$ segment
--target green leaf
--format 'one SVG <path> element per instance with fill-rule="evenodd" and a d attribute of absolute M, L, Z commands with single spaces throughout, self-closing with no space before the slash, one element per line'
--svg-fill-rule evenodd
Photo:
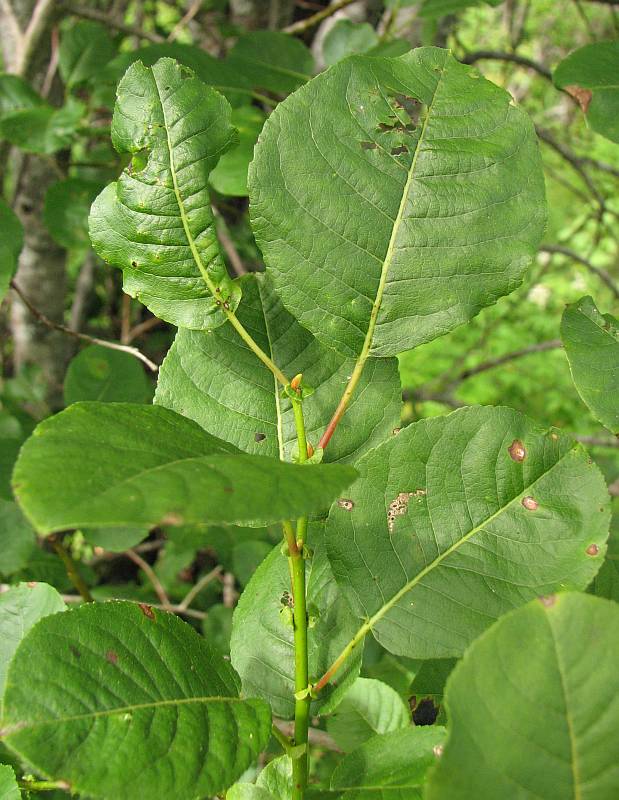
<path fill-rule="evenodd" d="M 65 610 L 66 606 L 57 591 L 47 584 L 30 582 L 21 584 L 10 588 L 0 595 L 0 711 L 2 711 L 2 697 L 4 693 L 9 665 L 18 647 L 30 629 L 42 618 Z"/>
<path fill-rule="evenodd" d="M 270 761 L 257 777 L 256 786 L 265 790 L 270 793 L 270 795 L 278 800 L 288 800 L 292 795 L 292 767 L 291 760 L 284 755 Z"/>
<path fill-rule="evenodd" d="M 8 74 L 0 74 L 0 119 L 9 113 L 19 110 L 33 108 L 37 106 L 44 105 L 45 101 L 40 96 L 30 85 L 27 81 L 20 77 Z"/>
<path fill-rule="evenodd" d="M 411 726 L 411 714 L 407 705 L 394 689 L 377 680 L 358 677 L 327 721 L 327 730 L 341 749 L 347 752 L 355 749 L 376 734 L 382 734 Z"/>
<path fill-rule="evenodd" d="M 242 679 L 244 693 L 261 697 L 268 701 L 275 716 L 285 719 L 294 718 L 294 633 L 291 614 L 290 575 L 287 559 L 278 544 L 256 571 L 241 596 L 234 613 L 231 646 L 232 663 Z M 355 632 L 357 624 L 335 582 L 326 557 L 322 527 L 316 524 L 310 527 L 309 543 L 314 552 L 312 558 L 306 561 L 307 577 L 307 605 L 309 621 L 308 644 L 310 682 L 316 680 L 328 667 Z M 312 713 L 328 713 L 339 701 L 359 672 L 361 655 L 360 649 L 357 656 L 348 660 L 335 683 L 328 684 L 312 704 Z"/>
<path fill-rule="evenodd" d="M 11 575 L 25 567 L 36 542 L 36 537 L 32 528 L 17 505 L 13 502 L 0 499 L 0 575 L 7 576 Z"/>
<path fill-rule="evenodd" d="M 290 459 L 296 451 L 296 431 L 290 399 L 283 397 L 271 373 L 254 355 L 229 325 L 208 333 L 180 330 L 160 370 L 155 402 L 192 418 L 206 430 L 230 442 L 246 452 Z M 243 302 L 236 315 L 258 343 L 288 375 L 303 373 L 305 383 L 316 390 L 303 404 L 307 439 L 315 446 L 337 404 L 355 363 L 324 347 L 286 311 L 271 289 L 268 276 L 251 276 L 242 278 Z M 401 390 L 396 359 L 375 359 L 368 364 L 355 395 L 325 454 L 326 461 L 352 460 L 390 436 L 400 420 Z"/>
<path fill-rule="evenodd" d="M 545 222 L 544 188 L 540 159 L 532 124 L 507 93 L 456 61 L 447 51 L 423 47 L 396 59 L 357 56 L 340 63 L 317 77 L 278 106 L 266 122 L 249 172 L 250 210 L 254 231 L 277 291 L 288 310 L 323 343 L 349 356 L 390 356 L 435 338 L 471 319 L 481 309 L 516 288 L 537 248 Z"/>
<path fill-rule="evenodd" d="M 77 178 L 69 178 L 52 184 L 46 192 L 43 214 L 44 222 L 52 237 L 61 246 L 68 249 L 85 249 L 91 246 L 88 234 L 88 215 L 93 201 L 101 189 L 101 183 Z"/>
<path fill-rule="evenodd" d="M 226 793 L 226 800 L 275 800 L 272 794 L 266 790 L 253 784 L 244 782 L 240 782 L 233 785 Z"/>
<path fill-rule="evenodd" d="M 445 737 L 445 729 L 440 727 L 423 727 L 406 729 L 375 736 L 351 753 L 345 756 L 336 768 L 331 779 L 331 790 L 344 790 L 346 800 L 367 800 L 371 798 L 381 797 L 385 800 L 421 800 L 423 786 L 428 769 L 435 764 Z"/>
<path fill-rule="evenodd" d="M 611 524 L 611 532 L 608 541 L 607 551 L 605 560 L 600 570 L 588 590 L 596 596 L 619 602 L 619 515 L 614 515 Z"/>
<path fill-rule="evenodd" d="M 265 117 L 263 112 L 253 106 L 245 106 L 232 110 L 232 122 L 238 132 L 239 141 L 236 147 L 224 154 L 210 176 L 211 186 L 219 193 L 225 195 L 244 197 L 248 195 L 247 184 L 248 167 L 253 157 L 254 147 L 263 125 Z"/>
<path fill-rule="evenodd" d="M 3 116 L 0 122 L 0 137 L 5 139 L 15 146 L 27 152 L 42 155 L 50 155 L 60 150 L 69 148 L 74 140 L 85 113 L 85 105 L 71 97 L 61 109 L 46 105 L 39 105 L 14 111 Z"/>
<path fill-rule="evenodd" d="M 323 508 L 354 479 L 355 471 L 346 465 L 297 465 L 239 453 L 233 447 L 203 431 L 198 425 L 171 411 L 158 406 L 81 402 L 40 423 L 21 451 L 13 476 L 13 490 L 24 512 L 41 534 L 77 527 L 108 527 L 205 522 L 241 522 L 258 524 L 296 517 Z"/>
<path fill-rule="evenodd" d="M 229 665 L 192 628 L 173 615 L 133 603 L 115 602 L 88 605 L 42 620 L 23 641 L 10 665 L 3 718 L 5 741 L 9 748 L 46 775 L 69 782 L 73 791 L 93 797 L 132 800 L 139 794 L 152 800 L 212 796 L 229 787 L 255 759 L 270 739 L 271 712 L 261 700 L 239 700 L 237 676 Z"/>
<path fill-rule="evenodd" d="M 112 128 L 113 144 L 120 153 L 132 153 L 133 161 L 123 172 L 117 183 L 110 184 L 95 201 L 90 215 L 90 234 L 94 248 L 104 260 L 123 269 L 125 291 L 143 302 L 158 317 L 179 326 L 197 329 L 212 329 L 225 321 L 222 302 L 234 310 L 240 299 L 240 291 L 229 277 L 218 245 L 208 191 L 208 179 L 220 156 L 236 142 L 235 132 L 230 123 L 230 107 L 225 99 L 171 59 L 163 58 L 150 67 L 134 62 L 119 84 Z"/>
<path fill-rule="evenodd" d="M 596 42 L 580 48 L 572 53 L 559 64 L 553 74 L 553 79 L 556 86 L 563 89 L 576 99 L 584 113 L 591 128 L 598 133 L 614 142 L 619 142 L 619 54 L 619 41 Z"/>
<path fill-rule="evenodd" d="M 64 398 L 66 406 L 79 401 L 92 400 L 107 402 L 121 402 L 148 403 L 152 396 L 151 386 L 140 363 L 130 354 L 94 344 L 81 351 L 70 363 L 65 377 L 64 388 Z"/>
<path fill-rule="evenodd" d="M 324 39 L 323 46 L 323 55 L 326 65 L 330 66 L 347 57 L 354 54 L 365 53 L 379 44 L 379 38 L 376 32 L 369 23 L 355 23 L 348 19 L 338 19 L 334 26 L 329 30 Z"/>
<path fill-rule="evenodd" d="M 584 297 L 575 303 L 567 306 L 563 314 L 561 325 L 561 336 L 570 367 L 574 383 L 579 394 L 591 411 L 594 417 L 615 434 L 619 434 L 619 322 L 611 314 L 600 314 L 591 297 Z"/>
<path fill-rule="evenodd" d="M 207 616 L 202 623 L 202 632 L 207 641 L 215 648 L 224 654 L 229 655 L 230 649 L 230 641 L 232 629 L 232 618 L 233 610 L 221 604 L 216 604 L 208 608 Z"/>
<path fill-rule="evenodd" d="M 16 781 L 15 774 L 12 767 L 0 763 L 0 800 L 20 800 L 21 796 L 18 785 Z"/>
<path fill-rule="evenodd" d="M 17 268 L 18 259 L 23 245 L 23 228 L 17 216 L 8 204 L 0 196 L 0 303 L 8 292 L 10 282 Z"/>
<path fill-rule="evenodd" d="M 501 4 L 504 0 L 424 0 L 420 10 L 420 16 L 424 18 L 435 19 L 459 12 L 469 7 L 482 5 L 497 6 Z"/>
<path fill-rule="evenodd" d="M 106 28 L 95 22 L 80 20 L 62 33 L 59 50 L 59 70 L 62 78 L 67 88 L 72 89 L 79 85 L 100 74 L 102 68 L 116 54 L 116 48 Z"/>
<path fill-rule="evenodd" d="M 293 92 L 311 78 L 314 68 L 313 58 L 308 48 L 298 39 L 287 34 L 275 31 L 253 31 L 240 37 L 229 53 L 227 63 L 248 81 L 252 86 L 282 95 Z"/>
<path fill-rule="evenodd" d="M 329 557 L 337 582 L 360 621 L 366 622 L 379 643 L 392 653 L 422 659 L 456 657 L 499 616 L 535 597 L 564 587 L 584 589 L 602 565 L 609 523 L 609 497 L 603 478 L 583 448 L 556 430 L 543 430 L 519 412 L 506 408 L 466 407 L 447 416 L 423 420 L 404 429 L 399 435 L 369 453 L 356 464 L 361 477 L 331 510 L 326 535 Z"/>
<path fill-rule="evenodd" d="M 614 603 L 585 595 L 567 593 L 536 600 L 498 622 L 470 647 L 447 684 L 447 705 L 450 724 L 449 737 L 439 764 L 430 776 L 426 800 L 492 800 L 517 797 L 521 800 L 581 798 L 589 800 L 613 800 L 619 784 L 619 764 L 615 734 L 619 723 L 619 684 L 616 667 L 616 654 L 619 643 L 619 610 Z"/>
<path fill-rule="evenodd" d="M 112 552 L 122 552 L 133 547 L 144 540 L 148 536 L 149 530 L 149 526 L 139 527 L 120 526 L 109 528 L 86 528 L 82 531 L 86 539 L 91 545 L 100 547 Z"/>

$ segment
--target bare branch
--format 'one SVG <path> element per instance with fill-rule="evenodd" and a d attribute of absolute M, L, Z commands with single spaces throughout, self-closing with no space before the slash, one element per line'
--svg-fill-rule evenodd
<path fill-rule="evenodd" d="M 541 64 L 518 54 L 505 52 L 480 50 L 468 53 L 461 59 L 462 63 L 471 65 L 480 60 L 496 60 L 510 62 L 533 70 L 552 83 L 552 75 L 550 71 Z"/>
<path fill-rule="evenodd" d="M 150 565 L 139 555 L 133 550 L 129 549 L 124 552 L 129 559 L 135 563 L 146 575 L 153 587 L 161 603 L 165 610 L 170 610 L 171 604 L 166 592 L 158 577 Z"/>
<path fill-rule="evenodd" d="M 576 440 L 583 444 L 593 447 L 612 448 L 619 448 L 619 438 L 607 437 L 600 437 L 584 435 L 576 435 L 572 434 Z"/>
<path fill-rule="evenodd" d="M 168 42 L 173 42 L 184 27 L 194 18 L 201 8 L 203 4 L 203 0 L 194 0 L 184 15 L 175 26 L 169 35 L 167 39 Z"/>
<path fill-rule="evenodd" d="M 607 271 L 594 265 L 587 259 L 581 256 L 574 251 L 561 245 L 543 245 L 538 249 L 543 252 L 563 255 L 583 265 L 593 274 L 606 284 L 615 297 L 619 299 L 619 287 Z"/>
<path fill-rule="evenodd" d="M 105 347 L 111 349 L 128 353 L 143 362 L 153 372 L 158 372 L 159 367 L 139 350 L 137 348 L 104 340 L 76 331 L 74 331 L 62 324 L 54 322 L 47 317 L 32 304 L 13 279 L 10 285 L 34 317 L 44 325 L 50 329 L 61 332 L 76 339 Z"/>
<path fill-rule="evenodd" d="M 294 34 L 304 33 L 306 31 L 317 25 L 325 19 L 331 16 L 340 10 L 352 4 L 356 0 L 338 0 L 322 10 L 304 19 L 291 24 L 282 29 L 285 33 Z"/>
<path fill-rule="evenodd" d="M 82 18 L 104 23 L 117 30 L 128 35 L 135 36 L 139 38 L 147 40 L 155 44 L 163 43 L 165 39 L 156 33 L 152 33 L 124 23 L 112 17 L 104 12 L 71 3 L 65 4 L 66 10 L 73 14 Z"/>
<path fill-rule="evenodd" d="M 179 605 L 178 608 L 184 611 L 188 608 L 199 593 L 210 583 L 217 578 L 221 578 L 222 570 L 222 566 L 217 566 L 202 577 L 187 593 Z"/>
<path fill-rule="evenodd" d="M 165 322 L 158 317 L 152 316 L 142 322 L 135 325 L 130 331 L 128 337 L 128 344 L 145 333 Z"/>
<path fill-rule="evenodd" d="M 217 234 L 226 254 L 235 273 L 239 276 L 248 273 L 229 233 L 227 225 L 223 216 L 218 209 L 212 206 L 213 213 L 218 223 L 217 230 Z"/>
<path fill-rule="evenodd" d="M 16 59 L 14 72 L 18 75 L 24 77 L 27 73 L 33 57 L 37 50 L 40 41 L 47 27 L 50 18 L 54 10 L 55 3 L 54 0 L 38 0 L 34 8 L 22 40 L 22 45 Z"/>

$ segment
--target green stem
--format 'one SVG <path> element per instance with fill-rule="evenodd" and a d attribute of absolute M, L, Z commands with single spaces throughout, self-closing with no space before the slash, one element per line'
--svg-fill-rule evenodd
<path fill-rule="evenodd" d="M 293 746 L 292 743 L 285 734 L 280 731 L 274 723 L 272 726 L 272 735 L 278 742 L 287 754 L 289 753 Z"/>
<path fill-rule="evenodd" d="M 85 602 L 95 602 L 88 587 L 79 573 L 73 559 L 64 546 L 58 535 L 52 535 L 50 540 L 54 549 L 64 564 L 68 577 Z"/>
<path fill-rule="evenodd" d="M 18 783 L 20 788 L 29 791 L 39 791 L 68 790 L 70 787 L 65 781 L 40 781 L 20 780 Z"/>

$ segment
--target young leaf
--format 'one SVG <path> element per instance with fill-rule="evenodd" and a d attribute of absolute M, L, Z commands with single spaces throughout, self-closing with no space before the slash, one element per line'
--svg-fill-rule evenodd
<path fill-rule="evenodd" d="M 99 196 L 93 205 L 90 217 L 90 234 L 94 248 L 103 259 L 123 269 L 125 292 L 138 298 L 159 317 L 176 325 L 197 329 L 212 329 L 226 320 L 222 305 L 234 311 L 240 299 L 240 290 L 229 278 L 218 244 L 208 190 L 209 175 L 221 155 L 236 142 L 236 134 L 230 122 L 230 105 L 214 90 L 207 87 L 186 68 L 165 57 L 149 68 L 139 62 L 132 65 L 119 84 L 112 128 L 113 144 L 120 153 L 132 153 L 133 160 L 116 183 L 110 184 Z"/>
<path fill-rule="evenodd" d="M 239 141 L 236 147 L 224 154 L 210 176 L 210 182 L 213 188 L 221 194 L 233 196 L 246 197 L 248 193 L 247 186 L 248 167 L 253 157 L 254 147 L 263 125 L 265 117 L 263 112 L 253 106 L 243 106 L 232 110 L 232 121 L 238 132 Z"/>
<path fill-rule="evenodd" d="M 377 680 L 358 677 L 327 721 L 327 730 L 341 749 L 347 752 L 355 749 L 376 734 L 382 734 L 402 729 L 411 725 L 411 714 L 407 705 L 394 689 Z"/>
<path fill-rule="evenodd" d="M 93 400 L 107 402 L 121 402 L 148 403 L 152 397 L 152 389 L 140 363 L 130 354 L 97 345 L 93 345 L 83 349 L 70 363 L 64 380 L 64 399 L 66 405 L 87 400 Z"/>
<path fill-rule="evenodd" d="M 65 610 L 66 606 L 58 592 L 52 587 L 44 583 L 29 582 L 12 587 L 0 595 L 0 712 L 2 708 L 2 697 L 4 693 L 7 674 L 10 662 L 19 645 L 31 628 L 42 618 Z"/>
<path fill-rule="evenodd" d="M 591 411 L 594 417 L 615 434 L 619 434 L 619 322 L 609 314 L 600 314 L 591 297 L 584 297 L 575 303 L 567 306 L 563 314 L 561 325 L 561 335 L 575 386 L 579 394 Z"/>
<path fill-rule="evenodd" d="M 16 781 L 15 774 L 11 766 L 0 764 L 0 800 L 21 800 L 21 794 L 18 785 Z"/>
<path fill-rule="evenodd" d="M 88 234 L 88 215 L 93 201 L 101 189 L 101 183 L 79 178 L 68 178 L 52 184 L 46 192 L 43 216 L 45 224 L 53 239 L 63 248 L 85 250 L 90 247 L 90 240 Z"/>
<path fill-rule="evenodd" d="M 230 52 L 227 63 L 248 81 L 252 86 L 284 95 L 294 91 L 310 79 L 314 69 L 313 58 L 308 48 L 298 38 L 276 31 L 253 31 L 240 37 Z"/>
<path fill-rule="evenodd" d="M 106 28 L 95 22 L 84 20 L 80 20 L 62 33 L 60 42 L 58 67 L 64 83 L 67 89 L 72 89 L 99 74 L 104 66 L 115 54 L 116 48 Z"/>
<path fill-rule="evenodd" d="M 616 654 L 619 641 L 619 611 L 614 603 L 585 595 L 567 593 L 538 599 L 500 620 L 472 645 L 448 681 L 446 697 L 450 730 L 444 754 L 430 776 L 425 797 L 429 800 L 495 800 L 499 798 L 562 800 L 573 798 L 610 800 L 616 796 L 619 779 L 619 753 L 616 736 L 619 719 L 619 684 L 616 667 Z"/>
<path fill-rule="evenodd" d="M 518 286 L 541 237 L 545 218 L 543 176 L 532 123 L 511 101 L 508 94 L 457 62 L 447 51 L 423 47 L 396 59 L 357 56 L 335 65 L 280 104 L 265 124 L 249 174 L 252 225 L 277 291 L 288 310 L 321 341 L 348 356 L 391 356 L 448 332 Z"/>
<path fill-rule="evenodd" d="M 14 574 L 25 567 L 36 542 L 36 538 L 33 530 L 19 508 L 15 503 L 0 498 L 0 575 L 7 576 Z"/>
<path fill-rule="evenodd" d="M 559 64 L 553 74 L 553 81 L 557 87 L 563 89 L 576 99 L 593 130 L 614 142 L 619 142 L 619 84 L 617 78 L 619 71 L 619 41 L 607 41 L 586 45 L 573 52 Z"/>
<path fill-rule="evenodd" d="M 210 333 L 180 330 L 160 370 L 155 401 L 193 419 L 206 430 L 230 442 L 246 452 L 290 460 L 296 449 L 296 431 L 290 399 L 281 396 L 281 387 L 276 385 L 272 374 L 254 355 L 229 325 Z M 289 375 L 303 374 L 305 383 L 315 390 L 304 407 L 307 439 L 315 445 L 329 416 L 337 405 L 354 363 L 322 345 L 286 311 L 272 290 L 268 276 L 250 275 L 242 279 L 243 302 L 237 313 L 239 319 L 266 353 Z M 327 460 L 353 460 L 391 435 L 400 420 L 401 390 L 396 359 L 376 359 L 369 364 L 356 394 L 325 455 Z"/>
<path fill-rule="evenodd" d="M 42 620 L 22 642 L 10 666 L 4 704 L 4 740 L 10 749 L 42 773 L 71 784 L 72 790 L 92 797 L 132 800 L 139 794 L 152 800 L 167 800 L 171 797 L 212 797 L 229 787 L 255 759 L 270 739 L 271 711 L 261 700 L 240 700 L 238 676 L 216 651 L 177 617 L 142 604 L 112 602 L 86 605 Z"/>
<path fill-rule="evenodd" d="M 525 416 L 508 408 L 468 407 L 443 417 L 421 420 L 356 462 L 361 477 L 330 511 L 326 536 L 329 557 L 337 582 L 359 618 L 386 649 L 393 653 L 421 659 L 455 657 L 498 617 L 534 597 L 564 587 L 584 589 L 602 564 L 609 523 L 609 497 L 603 478 L 582 447 L 555 430 L 542 430 Z"/>
<path fill-rule="evenodd" d="M 106 527 L 215 522 L 263 524 L 320 510 L 352 482 L 356 473 L 351 467 L 336 465 L 297 465 L 266 458 L 241 454 L 232 446 L 204 432 L 197 424 L 159 406 L 91 402 L 76 404 L 41 423 L 23 447 L 14 471 L 13 489 L 22 508 L 40 534 L 76 527 Z"/>
<path fill-rule="evenodd" d="M 435 764 L 445 737 L 445 728 L 437 727 L 411 728 L 374 736 L 353 752 L 344 757 L 335 770 L 331 779 L 331 790 L 344 790 L 346 800 L 368 800 L 372 797 L 396 797 L 408 800 L 420 800 L 427 770 Z"/>
<path fill-rule="evenodd" d="M 4 298 L 9 288 L 10 282 L 17 268 L 18 259 L 23 245 L 23 228 L 17 216 L 8 204 L 0 196 L 0 303 Z"/>
<path fill-rule="evenodd" d="M 269 702 L 275 716 L 285 719 L 294 718 L 294 633 L 291 610 L 290 575 L 287 560 L 278 544 L 256 571 L 243 593 L 234 614 L 231 644 L 232 663 L 241 677 L 245 694 L 262 697 Z M 314 556 L 307 560 L 307 604 L 309 620 L 308 643 L 310 680 L 321 675 L 356 631 L 357 622 L 339 591 L 326 558 L 322 526 L 311 525 L 309 539 Z M 330 684 L 312 704 L 312 713 L 326 713 L 336 705 L 360 671 L 361 648 L 356 657 L 349 660 L 344 670 L 338 675 L 337 684 Z"/>

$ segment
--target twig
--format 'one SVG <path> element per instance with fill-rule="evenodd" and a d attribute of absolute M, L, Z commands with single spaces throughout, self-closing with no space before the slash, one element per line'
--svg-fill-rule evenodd
<path fill-rule="evenodd" d="M 187 11 L 175 26 L 169 35 L 167 39 L 168 42 L 173 42 L 182 29 L 192 20 L 201 8 L 203 4 L 203 0 L 194 0 Z"/>
<path fill-rule="evenodd" d="M 546 253 L 563 255 L 583 265 L 588 270 L 606 284 L 615 297 L 619 299 L 619 287 L 607 271 L 594 265 L 587 259 L 570 249 L 560 245 L 542 245 L 539 250 Z"/>
<path fill-rule="evenodd" d="M 163 324 L 163 320 L 157 317 L 153 316 L 140 323 L 139 323 L 132 328 L 129 333 L 127 343 L 130 343 L 137 338 L 161 324 Z"/>
<path fill-rule="evenodd" d="M 76 331 L 74 331 L 62 324 L 54 322 L 47 317 L 31 303 L 13 279 L 10 283 L 11 288 L 13 289 L 35 318 L 37 319 L 48 328 L 64 333 L 76 339 L 127 353 L 137 358 L 149 367 L 152 372 L 158 372 L 159 367 L 136 348 L 104 340 Z"/>
<path fill-rule="evenodd" d="M 129 344 L 129 338 L 131 327 L 131 297 L 127 294 L 123 292 L 121 306 L 121 327 L 120 338 L 121 344 L 125 345 Z"/>
<path fill-rule="evenodd" d="M 592 158 L 588 156 L 577 156 L 578 161 L 583 164 L 587 164 L 599 170 L 619 178 L 619 169 L 611 165 Z"/>
<path fill-rule="evenodd" d="M 234 575 L 227 571 L 223 576 L 223 605 L 228 608 L 233 608 L 237 597 L 237 595 L 235 588 L 235 582 Z"/>
<path fill-rule="evenodd" d="M 51 35 L 51 53 L 49 62 L 41 90 L 41 96 L 47 98 L 51 90 L 53 81 L 59 64 L 59 29 L 57 25 L 52 28 Z"/>
<path fill-rule="evenodd" d="M 514 63 L 533 70 L 552 83 L 552 73 L 545 66 L 526 57 L 513 53 L 502 52 L 486 50 L 481 50 L 467 53 L 461 60 L 464 64 L 471 65 L 480 60 L 496 60 Z"/>
<path fill-rule="evenodd" d="M 211 582 L 216 578 L 220 577 L 222 572 L 221 566 L 217 566 L 202 577 L 187 593 L 178 606 L 178 608 L 184 611 L 188 608 L 199 593 Z"/>
<path fill-rule="evenodd" d="M 581 443 L 594 447 L 611 448 L 619 448 L 619 438 L 604 437 L 600 437 L 584 435 L 574 435 L 574 438 Z"/>
<path fill-rule="evenodd" d="M 125 34 L 138 37 L 149 41 L 155 44 L 163 43 L 166 40 L 161 36 L 121 22 L 109 16 L 107 13 L 76 5 L 72 3 L 68 3 L 64 5 L 68 12 L 77 16 L 95 21 L 101 22 Z"/>
<path fill-rule="evenodd" d="M 28 71 L 29 67 L 55 6 L 54 0 L 38 0 L 33 10 L 27 27 L 22 39 L 20 51 L 16 60 L 14 73 L 24 78 Z"/>
<path fill-rule="evenodd" d="M 217 222 L 217 234 L 220 241 L 235 273 L 239 276 L 248 273 L 230 235 L 225 219 L 218 209 L 212 206 L 212 210 Z"/>
<path fill-rule="evenodd" d="M 139 568 L 143 570 L 153 587 L 161 603 L 165 610 L 170 610 L 171 604 L 166 592 L 158 577 L 150 565 L 139 555 L 133 549 L 128 549 L 126 552 L 127 557 L 136 564 Z"/>
<path fill-rule="evenodd" d="M 89 603 L 94 601 L 89 589 L 79 572 L 73 559 L 62 543 L 61 538 L 59 534 L 53 534 L 49 539 L 54 549 L 64 564 L 67 574 L 71 582 L 79 593 L 83 601 Z"/>
<path fill-rule="evenodd" d="M 315 26 L 338 11 L 352 4 L 356 0 L 337 0 L 324 9 L 304 19 L 291 24 L 283 28 L 283 32 L 290 34 L 296 34 L 303 33 Z"/>

